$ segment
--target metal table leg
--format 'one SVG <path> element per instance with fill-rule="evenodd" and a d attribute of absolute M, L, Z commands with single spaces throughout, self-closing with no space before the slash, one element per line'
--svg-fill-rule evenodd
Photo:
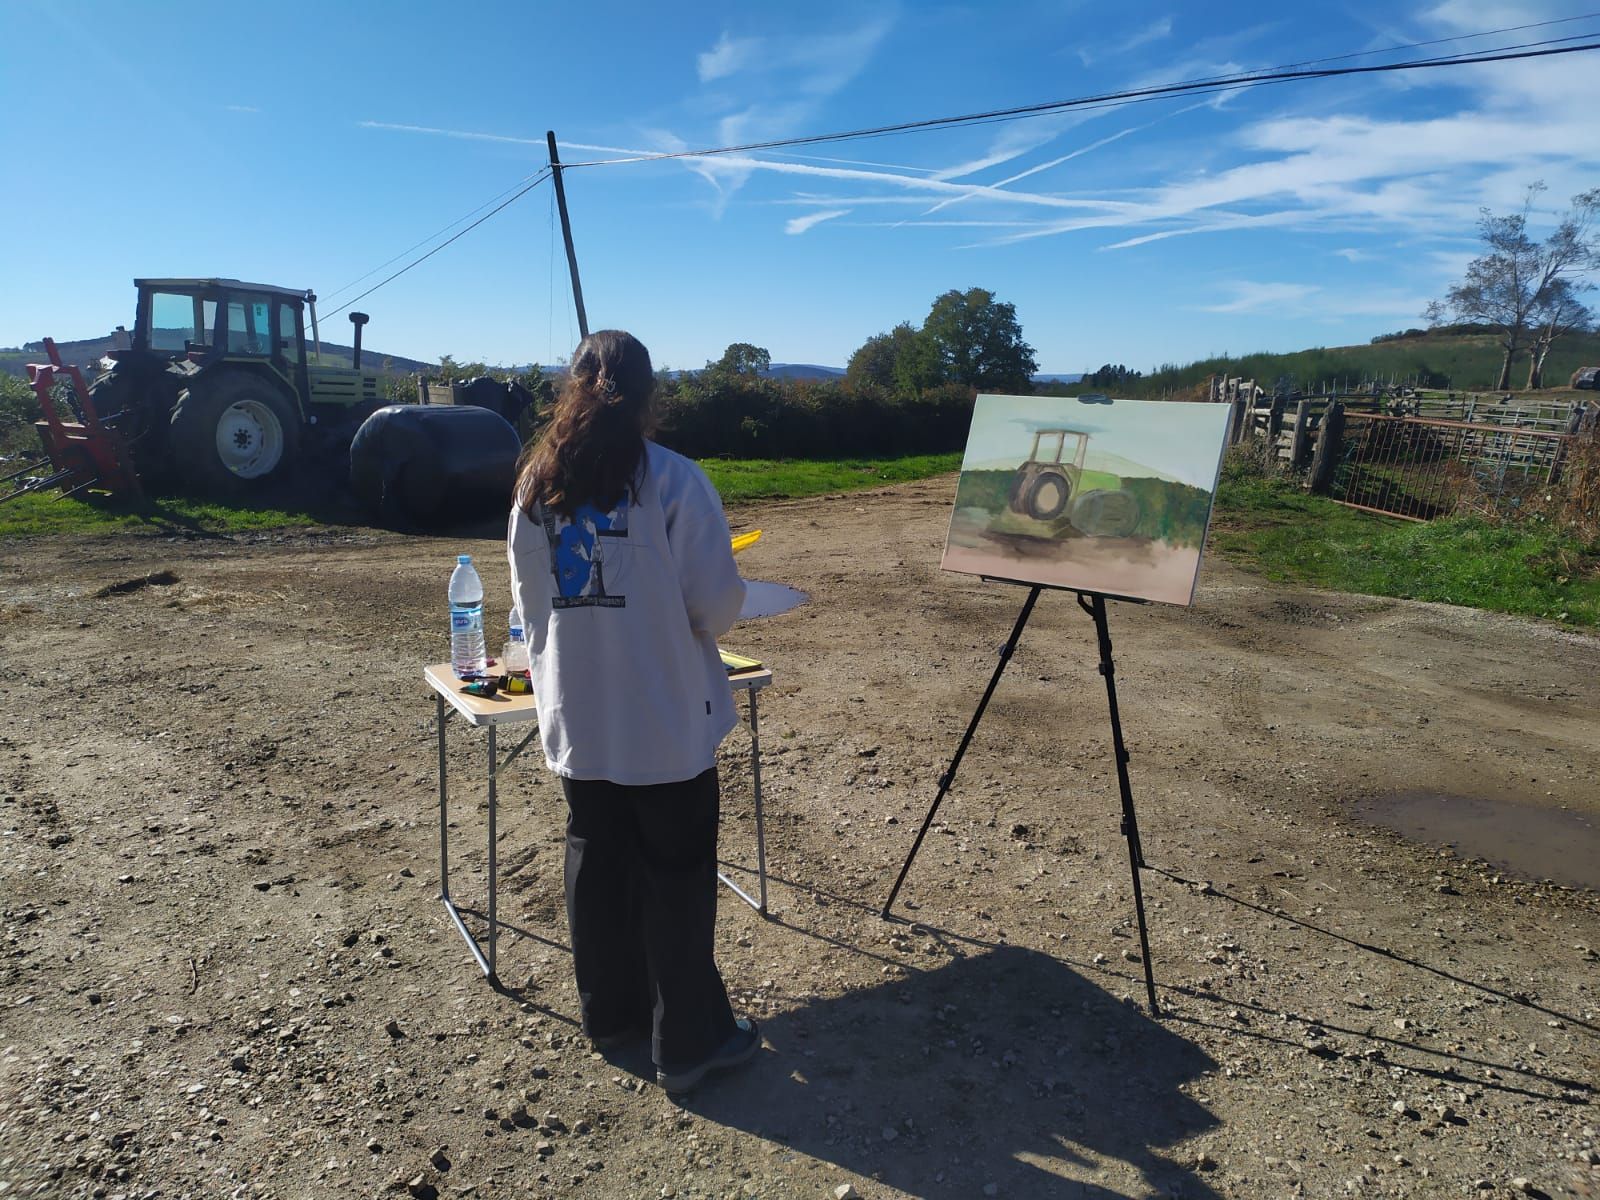
<path fill-rule="evenodd" d="M 497 762 L 496 727 L 491 724 L 488 728 L 487 750 L 488 758 L 488 952 L 487 974 L 492 983 L 497 980 L 496 964 L 498 928 L 497 913 Z"/>
<path fill-rule="evenodd" d="M 767 886 L 764 839 L 764 820 L 760 768 L 759 726 L 756 688 L 750 688 L 748 692 L 749 698 L 753 789 L 757 840 L 759 900 L 749 894 L 724 873 L 718 872 L 717 878 L 726 885 L 738 896 L 764 916 L 768 916 L 767 903 Z"/>
<path fill-rule="evenodd" d="M 446 765 L 445 735 L 444 727 L 449 714 L 442 696 L 436 696 L 436 719 L 438 743 L 438 771 L 441 868 L 440 877 L 440 896 L 448 905 L 450 901 L 449 888 Z"/>

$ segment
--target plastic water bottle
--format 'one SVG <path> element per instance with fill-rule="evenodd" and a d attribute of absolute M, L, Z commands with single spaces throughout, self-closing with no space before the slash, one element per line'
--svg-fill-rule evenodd
<path fill-rule="evenodd" d="M 514 605 L 510 610 L 508 640 L 505 654 L 504 669 L 507 674 L 529 674 L 530 666 L 524 633 L 518 611 Z"/>
<path fill-rule="evenodd" d="M 488 670 L 483 622 L 483 586 L 469 555 L 459 555 L 449 583 L 448 593 L 451 615 L 451 661 L 453 670 L 458 679 L 483 674 Z"/>

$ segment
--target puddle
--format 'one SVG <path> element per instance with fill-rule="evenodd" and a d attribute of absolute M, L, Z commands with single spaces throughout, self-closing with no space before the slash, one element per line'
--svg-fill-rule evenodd
<path fill-rule="evenodd" d="M 789 611 L 806 602 L 809 598 L 805 592 L 787 585 L 762 581 L 746 581 L 746 597 L 739 615 L 740 620 L 773 616 Z"/>
<path fill-rule="evenodd" d="M 1480 858 L 1517 875 L 1600 891 L 1600 825 L 1593 817 L 1566 810 L 1419 790 L 1397 793 L 1362 805 L 1358 811 L 1363 818 L 1415 840 L 1449 846 L 1463 857 Z"/>

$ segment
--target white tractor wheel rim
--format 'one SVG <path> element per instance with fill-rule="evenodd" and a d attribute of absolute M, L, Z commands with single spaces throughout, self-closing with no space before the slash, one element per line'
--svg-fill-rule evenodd
<path fill-rule="evenodd" d="M 281 422 L 270 406 L 256 400 L 241 400 L 228 407 L 220 416 L 216 432 L 216 449 L 222 463 L 229 472 L 242 479 L 256 479 L 271 473 L 280 464 L 284 449 L 284 434 Z"/>

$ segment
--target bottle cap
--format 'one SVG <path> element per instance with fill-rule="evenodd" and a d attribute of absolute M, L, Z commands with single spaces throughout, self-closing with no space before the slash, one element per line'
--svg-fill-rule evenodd
<path fill-rule="evenodd" d="M 462 554 L 457 557 L 458 564 L 471 564 L 471 556 L 466 554 Z"/>

